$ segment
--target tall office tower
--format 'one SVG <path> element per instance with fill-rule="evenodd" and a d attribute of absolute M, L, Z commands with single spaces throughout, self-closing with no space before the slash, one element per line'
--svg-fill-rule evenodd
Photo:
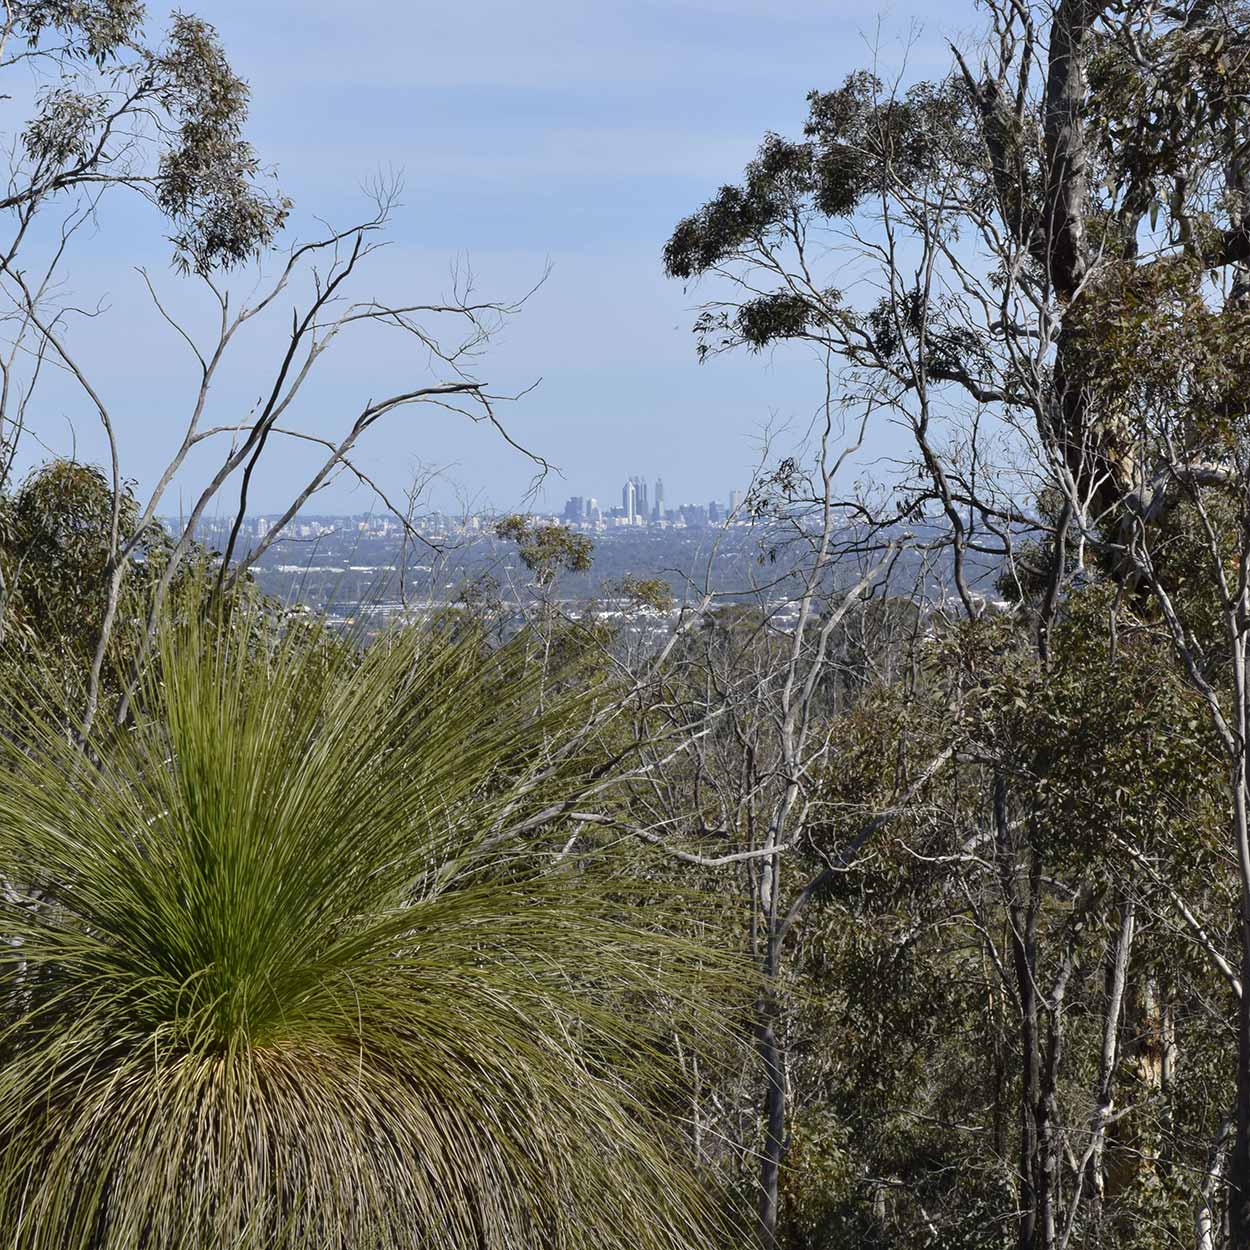
<path fill-rule="evenodd" d="M 636 515 L 636 489 L 635 482 L 632 478 L 627 480 L 622 490 L 622 507 L 628 524 L 634 525 Z"/>
<path fill-rule="evenodd" d="M 655 483 L 653 508 L 652 513 L 653 519 L 659 521 L 664 519 L 664 487 L 662 478 L 657 477 Z"/>
<path fill-rule="evenodd" d="M 641 476 L 635 476 L 633 480 L 635 484 L 636 498 L 636 509 L 638 517 L 644 521 L 649 518 L 648 497 L 648 490 L 646 482 Z"/>
<path fill-rule="evenodd" d="M 738 490 L 730 492 L 729 501 L 729 508 L 731 512 L 737 512 L 743 503 L 744 497 L 743 491 Z"/>

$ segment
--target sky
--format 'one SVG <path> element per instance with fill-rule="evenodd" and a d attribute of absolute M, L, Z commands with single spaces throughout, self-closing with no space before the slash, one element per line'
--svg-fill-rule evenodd
<path fill-rule="evenodd" d="M 470 268 L 482 297 L 510 300 L 547 278 L 489 348 L 477 371 L 500 394 L 535 388 L 500 412 L 512 436 L 556 465 L 533 504 L 557 508 L 573 493 L 615 502 L 626 475 L 663 476 L 669 503 L 722 499 L 748 480 L 765 426 L 805 427 L 820 398 L 821 374 L 801 352 L 696 361 L 690 326 L 701 291 L 664 278 L 659 253 L 674 224 L 739 174 L 765 132 L 799 133 L 808 90 L 833 88 L 849 71 L 877 62 L 886 75 L 939 76 L 949 64 L 945 40 L 977 25 L 970 0 L 699 0 L 481 0 L 457 4 L 419 0 L 218 0 L 200 5 L 252 92 L 251 139 L 295 204 L 291 240 L 367 215 L 366 185 L 380 174 L 402 177 L 404 190 L 388 230 L 389 247 L 372 258 L 361 291 L 420 303 L 447 293 L 453 267 Z M 168 247 L 133 207 L 105 210 L 96 233 L 72 262 L 73 295 L 86 307 L 102 300 L 108 313 L 74 327 L 74 340 L 113 406 L 126 472 L 148 488 L 173 447 L 196 381 L 191 356 L 155 314 L 133 265 L 145 264 L 167 305 L 198 331 L 209 328 L 202 293 L 168 268 Z M 395 413 L 359 450 L 358 463 L 392 495 L 400 496 L 425 464 L 444 470 L 430 502 L 508 509 L 523 501 L 534 467 L 489 428 L 432 408 Z M 324 357 L 290 423 L 327 436 L 368 399 L 430 378 L 425 363 L 397 335 L 376 332 L 345 340 Z M 212 423 L 239 421 L 268 379 L 290 315 L 289 303 L 242 344 L 212 402 Z M 49 446 L 97 459 L 104 450 L 90 412 L 63 386 L 43 413 Z M 308 449 L 287 446 L 271 459 L 253 494 L 253 513 L 279 509 L 306 470 Z M 366 490 L 340 479 L 308 511 L 364 511 L 372 506 Z M 176 512 L 210 461 L 204 456 L 179 481 L 164 512 Z M 886 430 L 872 444 L 874 454 L 889 455 Z"/>

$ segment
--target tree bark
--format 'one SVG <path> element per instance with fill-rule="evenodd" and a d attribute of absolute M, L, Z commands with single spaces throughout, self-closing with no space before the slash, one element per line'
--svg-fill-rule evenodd
<path fill-rule="evenodd" d="M 759 1236 L 763 1250 L 776 1250 L 779 1213 L 779 1182 L 786 1137 L 786 1053 L 779 1031 L 781 1004 L 777 988 L 784 934 L 781 907 L 781 852 L 775 850 L 762 864 L 759 889 L 760 917 L 763 923 L 764 958 L 761 964 L 766 983 L 757 1008 L 757 1045 L 765 1077 L 764 1107 L 765 1135 L 761 1163 L 760 1225 Z M 768 836 L 770 844 L 776 847 L 798 789 L 791 783 L 770 826 Z"/>
<path fill-rule="evenodd" d="M 1039 1218 L 1045 1176 L 1040 1156 L 1042 1143 L 1038 1120 L 1042 1109 L 1042 1060 L 1040 1036 L 1036 938 L 1040 887 L 1040 869 L 1036 855 L 1031 855 L 1027 876 L 1022 872 L 1021 856 L 1008 819 L 1006 785 L 1001 775 L 994 782 L 994 807 L 997 839 L 1008 912 L 1011 954 L 1020 1010 L 1021 1089 L 1020 1102 L 1020 1134 L 1017 1173 L 1019 1187 L 1018 1250 L 1039 1250 Z"/>
<path fill-rule="evenodd" d="M 1229 1164 L 1229 1216 L 1230 1250 L 1250 1250 L 1250 988 L 1250 950 L 1250 779 L 1247 774 L 1247 635 L 1241 631 L 1235 639 L 1232 651 L 1237 743 L 1232 780 L 1233 830 L 1241 879 L 1240 933 L 1242 994 L 1236 1000 L 1238 1047 L 1236 1081 L 1235 1136 Z M 1243 589 L 1240 606 L 1244 606 L 1247 591 Z"/>
<path fill-rule="evenodd" d="M 1091 1223 L 1097 1235 L 1101 1236 L 1107 1189 L 1105 1154 L 1108 1120 L 1113 1111 L 1116 1067 L 1119 1059 L 1119 1036 L 1135 927 L 1135 898 L 1130 894 L 1121 901 L 1119 938 L 1109 950 L 1105 972 L 1105 1001 L 1102 1045 L 1099 1058 L 1099 1075 L 1095 1098 L 1096 1107 L 1091 1119 L 1091 1147 L 1086 1185 L 1091 1209 Z"/>
<path fill-rule="evenodd" d="M 1238 1047 L 1236 1083 L 1235 1136 L 1229 1167 L 1229 1208 L 1230 1250 L 1250 1250 L 1250 994 L 1244 993 L 1236 1002 Z M 1241 940 L 1241 980 L 1244 987 L 1250 982 L 1250 899 L 1243 887 L 1240 918 Z M 1239 814 L 1240 827 L 1245 828 L 1245 803 L 1243 794 Z"/>
<path fill-rule="evenodd" d="M 1228 1140 L 1232 1127 L 1231 1120 L 1226 1118 L 1221 1123 L 1209 1154 L 1206 1176 L 1202 1178 L 1195 1215 L 1195 1250 L 1216 1250 L 1220 1241 L 1221 1222 L 1218 1217 L 1219 1207 L 1213 1198 L 1214 1192 L 1223 1178 L 1228 1152 Z"/>
<path fill-rule="evenodd" d="M 760 1008 L 758 1047 L 765 1074 L 765 1138 L 761 1166 L 760 1241 L 765 1250 L 775 1250 L 777 1243 L 777 1228 L 779 1209 L 779 1177 L 785 1141 L 786 1107 L 786 1088 L 785 1053 L 777 1032 L 779 1005 L 771 992 Z"/>

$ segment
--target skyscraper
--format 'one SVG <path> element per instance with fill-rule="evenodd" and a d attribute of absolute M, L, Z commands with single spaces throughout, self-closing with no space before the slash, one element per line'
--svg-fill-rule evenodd
<path fill-rule="evenodd" d="M 648 505 L 648 489 L 645 479 L 640 476 L 636 476 L 632 479 L 635 485 L 636 512 L 639 518 L 644 521 L 649 519 L 650 513 Z"/>
<path fill-rule="evenodd" d="M 629 478 L 622 488 L 622 506 L 627 522 L 631 525 L 635 524 L 636 510 L 636 494 L 635 479 Z"/>
<path fill-rule="evenodd" d="M 657 477 L 655 481 L 654 492 L 654 499 L 652 512 L 652 516 L 654 520 L 660 521 L 664 519 L 664 487 L 662 478 Z"/>

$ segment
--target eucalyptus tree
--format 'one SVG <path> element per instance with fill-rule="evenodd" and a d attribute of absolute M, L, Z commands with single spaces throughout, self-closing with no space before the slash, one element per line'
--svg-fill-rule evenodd
<path fill-rule="evenodd" d="M 169 224 L 178 265 L 204 273 L 251 257 L 272 243 L 291 206 L 266 180 L 260 161 L 244 134 L 248 103 L 248 87 L 230 67 L 212 26 L 191 14 L 172 13 L 161 37 L 152 40 L 146 7 L 137 0 L 18 0 L 6 6 L 0 29 L 0 66 L 27 108 L 27 118 L 8 136 L 15 141 L 10 179 L 0 207 L 12 215 L 17 231 L 4 252 L 10 264 L 41 217 L 78 191 L 97 196 L 109 188 L 124 188 L 149 200 Z"/>
<path fill-rule="evenodd" d="M 98 468 L 66 460 L 51 460 L 32 472 L 9 494 L 0 497 L 0 660 L 6 668 L 33 668 L 62 691 L 62 705 L 67 724 L 78 724 L 86 685 L 108 605 L 109 530 L 114 500 L 109 480 Z M 157 581 L 163 576 L 174 540 L 160 524 L 138 533 L 138 506 L 131 483 L 124 483 L 119 533 L 124 542 L 134 542 L 135 565 L 122 590 L 119 606 L 120 627 L 113 630 L 101 673 L 99 696 L 111 714 L 127 685 L 139 628 Z M 203 576 L 213 557 L 199 544 L 191 544 L 169 590 L 176 601 L 184 590 L 189 600 L 202 606 L 207 589 Z M 229 597 L 233 607 L 258 597 L 255 585 L 243 579 Z"/>
<path fill-rule="evenodd" d="M 1249 286 L 1250 14 L 1238 0 L 1157 5 L 1069 0 L 1046 6 L 986 0 L 986 34 L 978 46 L 953 48 L 950 72 L 938 81 L 890 85 L 867 71 L 809 97 L 810 117 L 799 141 L 768 135 L 740 184 L 727 186 L 677 226 L 663 253 L 670 275 L 710 281 L 710 295 L 695 324 L 700 355 L 805 342 L 835 358 L 840 391 L 870 414 L 888 415 L 911 433 L 915 457 L 893 507 L 907 517 L 933 516 L 947 526 L 957 594 L 970 617 L 982 610 L 966 572 L 969 554 L 992 549 L 1005 561 L 1007 591 L 1026 611 L 1043 676 L 1053 670 L 1056 627 L 1080 585 L 1105 580 L 1116 589 L 1109 611 L 1127 629 L 1166 628 L 1183 671 L 1208 704 L 1207 739 L 1227 760 L 1226 838 L 1238 862 L 1243 902 L 1237 963 L 1250 960 L 1250 875 L 1244 819 L 1247 734 L 1243 690 L 1244 505 L 1245 301 Z M 1053 1204 L 1069 1177 L 1042 1140 L 1054 1118 L 1043 1087 L 1044 1041 L 1023 1006 L 1035 976 L 1025 966 L 1018 977 L 1025 1070 L 1038 1078 L 1021 1088 L 1020 1245 L 1053 1247 L 1065 1236 Z M 1015 920 L 1018 934 L 1049 891 L 1036 795 L 1014 784 L 1009 759 L 995 760 L 1005 868 L 1038 896 Z M 1239 1021 L 1235 1139 L 1227 1185 L 1231 1245 L 1250 1246 L 1250 1005 L 1238 994 L 1229 1002 Z M 1036 1002 L 1039 1015 L 1056 1024 L 1063 996 L 1048 991 Z M 1229 512 L 1224 538 L 1210 514 Z M 1184 560 L 1186 526 L 1199 544 Z M 1212 611 L 1222 625 L 1197 628 Z M 1212 968 L 1229 963 L 1215 945 Z M 1144 848 L 1128 844 L 1125 864 Z"/>

